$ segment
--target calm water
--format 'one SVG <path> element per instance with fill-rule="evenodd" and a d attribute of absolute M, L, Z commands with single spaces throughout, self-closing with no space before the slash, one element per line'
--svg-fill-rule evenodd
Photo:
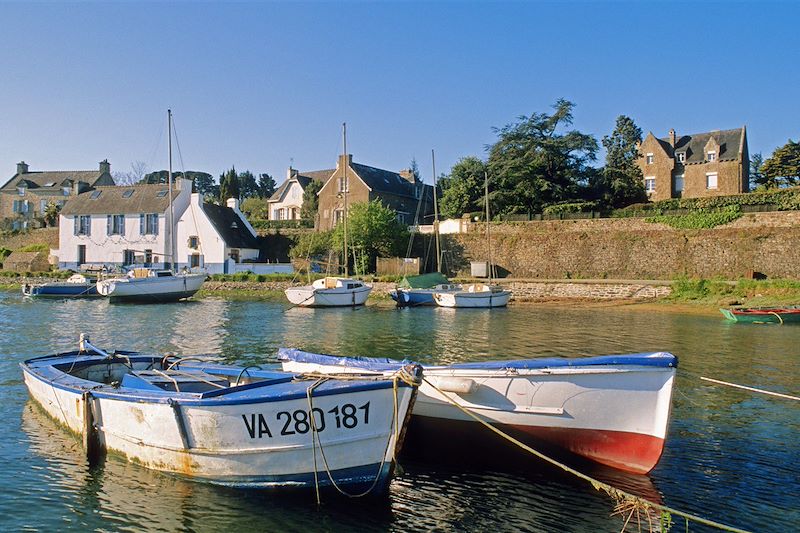
<path fill-rule="evenodd" d="M 128 349 L 223 354 L 232 361 L 262 363 L 282 345 L 339 354 L 408 357 L 431 363 L 547 356 L 572 356 L 667 350 L 681 358 L 672 421 L 664 457 L 649 477 L 620 475 L 616 481 L 635 491 L 683 510 L 754 531 L 788 531 L 800 529 L 800 404 L 711 385 L 698 380 L 702 375 L 790 394 L 799 393 L 800 326 L 732 325 L 717 317 L 702 317 L 620 308 L 588 309 L 517 307 L 502 310 L 396 309 L 326 310 L 290 309 L 282 303 L 233 301 L 213 299 L 178 304 L 141 306 L 109 305 L 106 301 L 32 302 L 12 293 L 0 293 L 0 432 L 4 437 L 0 443 L 0 530 L 161 530 L 165 531 L 384 530 L 620 531 L 623 520 L 612 515 L 613 502 L 587 485 L 529 459 L 511 458 L 503 467 L 458 467 L 406 461 L 386 500 L 326 500 L 318 510 L 311 495 L 282 496 L 271 493 L 225 489 L 150 471 L 110 455 L 103 465 L 91 469 L 85 464 L 79 440 L 56 426 L 27 397 L 18 363 L 26 358 L 76 348 L 79 332 L 89 332 L 95 345 Z M 692 524 L 690 531 L 708 530 Z M 684 531 L 682 520 L 673 530 Z"/>

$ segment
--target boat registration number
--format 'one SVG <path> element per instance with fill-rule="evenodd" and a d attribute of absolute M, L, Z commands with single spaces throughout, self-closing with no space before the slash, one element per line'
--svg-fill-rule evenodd
<path fill-rule="evenodd" d="M 322 432 L 331 427 L 350 429 L 356 428 L 360 424 L 369 425 L 369 417 L 370 401 L 360 406 L 349 403 L 331 408 L 326 411 L 316 407 L 311 410 L 278 411 L 275 415 L 275 419 L 272 423 L 274 428 L 280 427 L 279 435 L 285 435 L 305 434 L 312 430 L 312 423 L 317 432 Z M 251 439 L 267 437 L 272 438 L 273 432 L 270 426 L 269 416 L 262 413 L 241 414 L 246 429 Z"/>

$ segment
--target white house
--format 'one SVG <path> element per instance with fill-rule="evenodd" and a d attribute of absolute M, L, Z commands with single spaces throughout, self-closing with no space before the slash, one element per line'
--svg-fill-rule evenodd
<path fill-rule="evenodd" d="M 280 185 L 268 200 L 268 212 L 269 220 L 291 220 L 300 219 L 300 212 L 303 202 L 303 193 L 308 184 L 316 180 L 324 183 L 333 173 L 334 169 L 300 173 L 290 166 L 287 170 L 286 180 Z"/>
<path fill-rule="evenodd" d="M 66 203 L 60 214 L 59 250 L 51 252 L 58 256 L 59 268 L 76 270 L 88 267 L 109 267 L 142 264 L 146 266 L 166 266 L 172 262 L 169 256 L 169 192 L 166 184 L 139 184 L 141 185 L 99 187 L 77 195 Z M 237 267 L 239 263 L 257 261 L 259 253 L 256 233 L 238 208 L 238 201 L 230 199 L 228 208 L 202 202 L 199 194 L 191 192 L 191 180 L 178 179 L 171 193 L 173 206 L 176 241 L 176 267 L 203 267 L 208 273 L 224 273 L 245 270 Z"/>

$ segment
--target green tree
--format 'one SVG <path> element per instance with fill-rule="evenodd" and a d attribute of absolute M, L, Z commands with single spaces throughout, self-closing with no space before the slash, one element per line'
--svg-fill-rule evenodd
<path fill-rule="evenodd" d="M 595 190 L 598 197 L 606 207 L 615 208 L 623 207 L 634 203 L 647 201 L 647 197 L 643 182 L 643 177 L 640 167 L 636 164 L 639 156 L 638 144 L 642 142 L 642 131 L 631 118 L 621 114 L 616 120 L 616 126 L 611 134 L 603 137 L 602 144 L 606 151 L 606 161 L 602 172 L 598 174 Z"/>
<path fill-rule="evenodd" d="M 794 142 L 790 139 L 787 144 L 775 150 L 770 158 L 765 161 L 761 167 L 762 172 L 765 180 L 765 188 L 772 188 L 786 186 L 791 186 L 800 184 L 800 142 Z"/>
<path fill-rule="evenodd" d="M 43 217 L 47 225 L 51 227 L 55 226 L 58 220 L 59 215 L 61 207 L 54 202 L 50 200 L 46 205 L 43 213 Z"/>
<path fill-rule="evenodd" d="M 240 209 L 247 217 L 250 220 L 268 220 L 268 206 L 266 198 L 254 197 L 249 198 L 246 198 L 241 202 Z"/>
<path fill-rule="evenodd" d="M 239 188 L 239 195 L 240 199 L 251 198 L 259 195 L 259 188 L 255 176 L 248 170 L 238 174 Z"/>
<path fill-rule="evenodd" d="M 193 181 L 195 190 L 204 197 L 208 196 L 219 197 L 219 185 L 216 184 L 212 175 L 204 172 L 198 172 Z"/>
<path fill-rule="evenodd" d="M 461 159 L 451 168 L 450 174 L 437 181 L 442 189 L 442 196 L 440 200 L 440 211 L 443 218 L 454 218 L 461 217 L 465 212 L 482 211 L 484 191 L 484 175 L 487 170 L 486 164 L 475 156 L 469 156 Z"/>
<path fill-rule="evenodd" d="M 270 198 L 276 189 L 276 183 L 273 177 L 266 173 L 259 174 L 258 185 L 258 195 L 262 198 Z"/>
<path fill-rule="evenodd" d="M 759 152 L 751 156 L 749 166 L 749 177 L 751 186 L 751 190 L 758 188 L 766 189 L 775 188 L 779 185 L 776 183 L 768 183 L 768 181 L 764 175 L 762 169 L 764 162 L 763 155 Z"/>
<path fill-rule="evenodd" d="M 300 212 L 301 219 L 315 221 L 317 215 L 319 204 L 319 199 L 317 195 L 324 185 L 324 182 L 317 180 L 311 180 L 304 189 L 302 197 L 303 201 Z"/>
<path fill-rule="evenodd" d="M 595 160 L 598 144 L 594 137 L 575 130 L 559 132 L 572 124 L 574 103 L 560 98 L 555 104 L 553 114 L 534 113 L 528 117 L 520 115 L 519 122 L 493 129 L 499 136 L 498 141 L 489 148 L 489 172 L 494 183 L 494 192 L 491 197 L 494 213 L 540 212 L 543 206 L 574 199 L 578 196 L 579 187 L 587 182 L 588 163 Z"/>
<path fill-rule="evenodd" d="M 326 257 L 329 251 L 333 249 L 332 231 L 322 232 L 324 231 L 303 233 L 297 240 L 296 244 L 290 248 L 289 253 L 290 257 L 295 259 L 318 258 L 322 258 Z"/>
<path fill-rule="evenodd" d="M 379 200 L 369 202 L 358 202 L 349 206 L 347 218 L 348 244 L 349 250 L 348 264 L 354 255 L 357 259 L 355 266 L 358 273 L 374 272 L 377 256 L 396 256 L 403 253 L 408 240 L 408 228 L 397 219 L 397 213 L 392 209 L 386 206 Z M 344 224 L 339 223 L 334 230 L 332 239 L 335 249 L 343 250 Z"/>
<path fill-rule="evenodd" d="M 221 205 L 225 205 L 227 199 L 232 198 L 240 199 L 239 183 L 239 179 L 234 166 L 232 168 L 224 173 L 220 177 L 220 193 L 219 197 Z"/>

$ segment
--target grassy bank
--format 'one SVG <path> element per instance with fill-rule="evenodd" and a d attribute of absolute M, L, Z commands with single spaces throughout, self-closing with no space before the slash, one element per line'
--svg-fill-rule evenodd
<path fill-rule="evenodd" d="M 800 304 L 800 281 L 779 279 L 775 280 L 739 280 L 734 282 L 718 279 L 697 279 L 679 278 L 672 283 L 672 293 L 663 301 L 685 304 L 693 304 L 719 307 L 732 305 L 757 306 Z"/>

